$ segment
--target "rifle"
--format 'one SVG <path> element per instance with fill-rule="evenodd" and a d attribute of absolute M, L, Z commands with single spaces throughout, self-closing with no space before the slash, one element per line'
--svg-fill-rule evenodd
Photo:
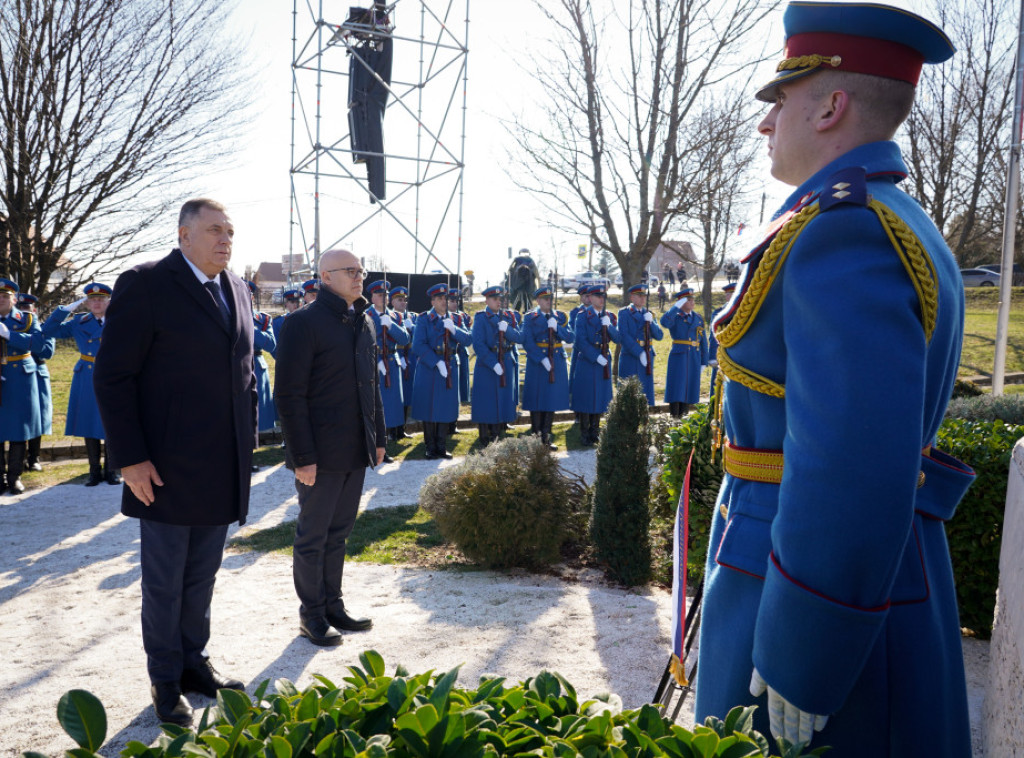
<path fill-rule="evenodd" d="M 507 386 L 506 374 L 504 370 L 504 364 L 503 360 L 504 354 L 504 333 L 498 328 L 498 364 L 502 366 L 503 372 L 499 377 L 499 386 L 503 388 Z M 497 318 L 500 325 L 501 320 L 501 312 L 499 311 Z"/>
<path fill-rule="evenodd" d="M 644 347 L 644 352 L 647 356 L 647 362 L 646 373 L 648 376 L 652 375 L 652 358 L 650 346 L 651 342 L 651 337 L 650 322 L 645 319 L 644 322 L 644 338 L 645 342 Z M 643 311 L 641 315 L 645 315 Z"/>
<path fill-rule="evenodd" d="M 554 342 L 556 338 L 556 330 L 549 327 L 548 330 L 548 341 L 547 356 L 551 367 L 548 372 L 549 376 L 549 384 L 555 383 L 554 362 L 553 358 L 554 354 Z M 553 309 L 550 317 L 557 317 L 557 312 Z"/>
<path fill-rule="evenodd" d="M 391 388 L 390 365 L 388 346 L 388 327 L 382 325 L 382 348 L 381 353 L 385 368 L 384 381 L 384 388 Z M 385 307 L 383 315 L 387 315 L 387 308 Z"/>
<path fill-rule="evenodd" d="M 605 357 L 607 362 L 603 368 L 603 379 L 610 379 L 610 361 L 608 361 L 608 351 L 609 337 L 608 328 L 602 324 L 601 329 L 601 354 Z M 606 309 L 603 309 L 601 313 L 602 320 L 607 314 Z"/>
<path fill-rule="evenodd" d="M 452 389 L 452 374 L 450 362 L 451 352 L 450 354 L 449 332 L 442 324 L 443 332 L 443 356 L 447 374 L 446 379 L 446 389 Z M 446 311 L 446 316 L 450 317 L 450 315 Z"/>

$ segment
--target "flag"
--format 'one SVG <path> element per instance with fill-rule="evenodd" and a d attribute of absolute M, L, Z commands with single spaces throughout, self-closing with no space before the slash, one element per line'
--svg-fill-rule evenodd
<path fill-rule="evenodd" d="M 737 236 L 738 236 L 742 235 L 746 227 L 746 225 L 742 223 L 740 223 L 737 229 Z"/>
<path fill-rule="evenodd" d="M 687 612 L 686 605 L 686 591 L 689 491 L 693 454 L 691 450 L 678 503 L 674 529 L 674 557 L 672 595 L 672 653 L 670 665 L 671 672 L 680 687 L 688 686 L 684 646 L 686 635 L 685 625 Z"/>
<path fill-rule="evenodd" d="M 586 257 L 588 252 L 588 247 L 585 243 L 578 246 L 578 258 L 582 259 Z"/>

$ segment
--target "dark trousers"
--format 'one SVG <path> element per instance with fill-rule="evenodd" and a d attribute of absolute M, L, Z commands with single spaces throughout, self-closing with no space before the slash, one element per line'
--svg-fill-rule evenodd
<path fill-rule="evenodd" d="M 208 656 L 205 648 L 210 636 L 210 608 L 217 571 L 221 564 L 228 526 L 180 526 L 140 518 L 141 549 L 142 631 L 149 675 L 152 682 L 178 682 L 183 669 L 200 666 Z"/>
<path fill-rule="evenodd" d="M 365 475 L 365 468 L 348 472 L 317 472 L 314 485 L 310 487 L 295 480 L 300 508 L 293 550 L 293 577 L 296 591 L 301 604 L 300 615 L 305 619 L 323 616 L 328 610 L 335 611 L 343 608 L 341 587 L 347 539 L 355 523 Z"/>

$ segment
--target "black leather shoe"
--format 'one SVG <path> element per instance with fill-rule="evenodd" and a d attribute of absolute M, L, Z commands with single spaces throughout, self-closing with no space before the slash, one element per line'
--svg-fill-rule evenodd
<path fill-rule="evenodd" d="M 382 463 L 393 463 L 394 459 L 386 453 L 385 454 L 382 459 Z"/>
<path fill-rule="evenodd" d="M 21 494 L 25 491 L 25 487 L 19 478 L 9 483 L 9 488 L 8 492 L 12 495 L 17 495 Z"/>
<path fill-rule="evenodd" d="M 102 472 L 102 470 L 98 468 L 90 468 L 89 478 L 85 484 L 88 487 L 94 487 L 105 481 Z"/>
<path fill-rule="evenodd" d="M 300 619 L 300 636 L 306 637 L 315 645 L 326 647 L 339 646 L 342 642 L 342 635 L 323 616 L 306 619 Z"/>
<path fill-rule="evenodd" d="M 27 464 L 27 470 L 37 472 L 41 471 L 44 469 L 38 461 L 34 461 Z"/>
<path fill-rule="evenodd" d="M 162 723 L 170 723 L 186 727 L 191 726 L 193 719 L 193 710 L 188 701 L 181 692 L 181 688 L 177 682 L 163 682 L 151 684 L 151 695 L 157 717 Z"/>
<path fill-rule="evenodd" d="M 207 659 L 199 668 L 185 668 L 182 673 L 180 683 L 181 690 L 185 692 L 195 692 L 215 699 L 218 689 L 225 689 L 244 690 L 244 684 L 240 681 L 220 674 Z"/>
<path fill-rule="evenodd" d="M 453 455 L 446 451 L 435 454 L 438 459 L 452 459 Z"/>
<path fill-rule="evenodd" d="M 434 460 L 438 458 L 440 456 L 438 456 L 432 451 L 427 451 L 423 457 L 427 460 Z"/>
<path fill-rule="evenodd" d="M 326 619 L 335 629 L 346 631 L 364 631 L 372 628 L 373 624 L 372 620 L 368 618 L 355 618 L 349 615 L 343 607 L 339 610 L 328 610 L 326 614 Z"/>
<path fill-rule="evenodd" d="M 254 463 L 255 464 L 251 464 L 251 472 L 255 473 L 256 472 L 260 471 L 260 466 Z"/>
<path fill-rule="evenodd" d="M 106 471 L 105 479 L 108 485 L 120 485 L 123 481 L 119 471 L 120 470 L 113 469 Z"/>

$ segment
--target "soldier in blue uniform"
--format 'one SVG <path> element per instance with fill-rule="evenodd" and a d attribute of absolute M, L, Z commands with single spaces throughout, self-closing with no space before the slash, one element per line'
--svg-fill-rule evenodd
<path fill-rule="evenodd" d="M 457 351 L 458 358 L 459 396 L 460 404 L 471 402 L 470 371 L 469 353 L 466 347 L 460 344 Z M 447 298 L 448 312 L 455 323 L 457 327 L 472 330 L 473 320 L 469 314 L 460 308 L 461 294 L 459 288 L 449 288 Z M 451 423 L 449 427 L 449 434 L 458 434 L 457 420 Z"/>
<path fill-rule="evenodd" d="M 570 327 L 574 330 L 577 315 L 586 309 L 590 306 L 590 285 L 583 284 L 577 287 L 577 293 L 580 298 L 580 304 L 571 309 L 568 318 Z M 578 361 L 578 352 L 574 346 L 571 353 L 569 371 L 570 401 L 572 391 L 573 379 Z M 575 413 L 574 423 L 579 424 L 581 420 L 579 413 Z"/>
<path fill-rule="evenodd" d="M 611 358 L 610 344 L 620 342 L 620 335 L 616 325 L 616 316 L 605 310 L 606 292 L 602 285 L 591 285 L 589 289 L 590 305 L 578 313 L 574 325 L 574 357 L 578 354 L 579 360 L 571 382 L 571 409 L 580 415 L 581 434 L 583 446 L 590 446 L 598 441 L 601 417 L 607 409 L 612 397 Z"/>
<path fill-rule="evenodd" d="M 40 436 L 42 428 L 36 365 L 31 353 L 43 348 L 45 339 L 33 314 L 22 312 L 15 307 L 18 287 L 12 280 L 0 278 L 0 401 L 0 490 L 15 494 L 24 492 L 24 485 L 20 480 L 26 453 L 27 441 Z M 2 448 L 5 443 L 9 443 L 5 462 Z"/>
<path fill-rule="evenodd" d="M 531 419 L 531 431 L 541 437 L 543 443 L 553 450 L 558 448 L 552 442 L 552 426 L 555 412 L 569 408 L 569 393 L 567 364 L 563 344 L 572 344 L 574 336 L 566 314 L 552 308 L 553 290 L 550 286 L 542 286 L 532 294 L 537 304 L 536 308 L 525 315 L 522 328 L 523 345 L 527 358 L 522 398 L 522 409 L 529 411 Z"/>
<path fill-rule="evenodd" d="M 718 342 L 714 334 L 713 329 L 708 330 L 709 338 L 709 355 L 708 363 L 712 368 L 710 383 L 710 390 L 712 402 L 717 389 L 716 385 L 718 372 Z M 722 291 L 731 296 L 737 286 L 735 282 L 730 282 L 722 287 Z M 722 306 L 714 310 L 711 315 L 712 325 L 719 314 L 724 310 L 726 306 Z"/>
<path fill-rule="evenodd" d="M 55 348 L 55 339 L 44 339 L 38 349 L 32 349 L 32 356 L 37 365 L 36 375 L 39 387 L 40 414 L 42 427 L 40 435 L 28 441 L 24 469 L 32 471 L 41 471 L 42 467 L 39 461 L 41 446 L 41 436 L 52 434 L 52 400 L 50 376 L 46 362 L 53 356 Z M 24 313 L 29 313 L 38 318 L 37 304 L 39 299 L 29 293 L 19 293 L 17 297 L 18 308 Z"/>
<path fill-rule="evenodd" d="M 457 326 L 447 311 L 447 285 L 440 283 L 428 288 L 427 293 L 433 308 L 417 318 L 412 345 L 418 359 L 415 372 L 412 411 L 412 417 L 423 422 L 426 457 L 432 459 L 453 457 L 446 451 L 446 433 L 452 421 L 458 419 L 459 407 L 456 348 L 458 344 L 469 345 L 473 337 L 469 330 Z"/>
<path fill-rule="evenodd" d="M 773 104 L 758 128 L 767 139 L 773 177 L 796 188 L 776 213 L 765 237 L 745 258 L 737 292 L 715 323 L 720 371 L 725 375 L 720 413 L 725 474 L 710 535 L 696 690 L 696 719 L 724 715 L 734 705 L 756 704 L 755 728 L 831 748 L 829 758 L 855 756 L 969 757 L 971 742 L 960 627 L 944 525 L 974 477 L 970 469 L 934 447 L 960 362 L 965 297 L 958 267 L 941 234 L 917 202 L 898 187 L 907 170 L 893 137 L 911 109 L 922 64 L 947 61 L 954 49 L 940 28 L 904 10 L 876 4 L 793 2 L 785 9 L 786 59 L 757 97 Z"/>
<path fill-rule="evenodd" d="M 256 310 L 257 285 L 251 281 L 246 281 L 250 291 L 254 325 L 254 349 L 253 353 L 254 375 L 258 397 L 257 418 L 257 428 L 259 432 L 272 431 L 277 421 L 276 410 L 274 404 L 268 365 L 263 355 L 264 351 L 274 355 L 277 345 L 276 335 L 271 317 L 267 314 Z M 259 471 L 260 466 L 254 462 L 251 467 L 253 472 Z"/>
<path fill-rule="evenodd" d="M 668 329 L 672 338 L 672 347 L 668 360 L 665 391 L 665 402 L 669 403 L 671 416 L 680 418 L 687 413 L 692 405 L 699 402 L 701 373 L 708 360 L 708 342 L 703 318 L 694 310 L 694 289 L 687 287 L 675 294 L 676 303 L 660 318 L 661 325 Z"/>
<path fill-rule="evenodd" d="M 307 305 L 315 301 L 317 297 L 319 286 L 319 280 L 315 278 L 303 283 L 302 288 L 303 305 Z"/>
<path fill-rule="evenodd" d="M 390 439 L 395 439 L 396 430 L 404 424 L 403 386 L 398 348 L 410 344 L 411 336 L 407 330 L 397 322 L 396 314 L 385 306 L 390 284 L 387 280 L 376 280 L 367 287 L 372 305 L 366 312 L 374 322 L 377 344 L 379 381 L 383 408 L 385 429 Z M 386 452 L 382 462 L 388 463 L 393 461 Z"/>
<path fill-rule="evenodd" d="M 302 307 L 302 295 L 298 289 L 290 289 L 283 292 L 283 297 L 285 305 L 285 313 L 273 318 L 272 325 L 275 337 L 280 334 L 285 320 L 287 316 Z M 276 343 L 274 349 L 270 351 L 272 356 L 276 357 Z"/>
<path fill-rule="evenodd" d="M 416 314 L 407 310 L 408 296 L 408 289 L 403 286 L 396 286 L 389 291 L 389 298 L 395 322 L 409 333 L 410 341 L 404 345 L 396 345 L 396 357 L 398 361 L 402 377 L 403 409 L 403 419 L 401 424 L 394 429 L 390 438 L 394 441 L 411 437 L 405 430 L 405 425 L 410 413 L 413 395 L 413 385 L 417 358 L 411 347 L 411 338 L 416 324 Z"/>
<path fill-rule="evenodd" d="M 522 340 L 522 334 L 513 324 L 508 312 L 501 309 L 501 297 L 504 292 L 503 286 L 495 285 L 483 290 L 486 308 L 478 313 L 472 328 L 472 342 L 476 358 L 472 399 L 472 421 L 479 425 L 479 439 L 483 447 L 500 438 L 504 424 L 514 421 L 516 416 L 513 387 L 516 374 L 512 352 L 512 345 Z"/>
<path fill-rule="evenodd" d="M 114 486 L 121 483 L 120 473 L 112 464 L 102 443 L 106 436 L 93 389 L 93 372 L 96 355 L 100 347 L 105 317 L 112 290 L 109 286 L 94 281 L 84 288 L 85 296 L 68 306 L 58 306 L 43 325 L 42 330 L 47 337 L 59 339 L 74 339 L 79 352 L 79 359 L 75 366 L 69 397 L 64 435 L 84 437 L 90 471 L 86 486 L 95 486 L 104 481 Z M 73 313 L 84 301 L 90 312 L 81 314 Z"/>
<path fill-rule="evenodd" d="M 635 375 L 640 381 L 650 406 L 655 405 L 654 381 L 653 372 L 655 352 L 653 342 L 663 339 L 663 332 L 648 307 L 648 290 L 645 284 L 636 284 L 629 288 L 630 305 L 618 311 L 618 327 L 621 337 L 621 353 L 618 366 L 618 375 L 621 380 Z"/>
<path fill-rule="evenodd" d="M 517 343 L 513 343 L 511 347 L 511 353 L 514 361 L 513 365 L 515 374 L 513 386 L 513 400 L 515 409 L 519 407 L 520 399 L 520 356 Z M 523 319 L 523 315 L 518 311 L 508 307 L 508 297 L 506 291 L 502 297 L 502 305 L 506 315 L 512 325 L 517 329 L 521 329 Z M 515 416 L 511 421 L 503 423 L 502 428 L 507 431 L 510 427 L 510 424 L 515 420 Z"/>

